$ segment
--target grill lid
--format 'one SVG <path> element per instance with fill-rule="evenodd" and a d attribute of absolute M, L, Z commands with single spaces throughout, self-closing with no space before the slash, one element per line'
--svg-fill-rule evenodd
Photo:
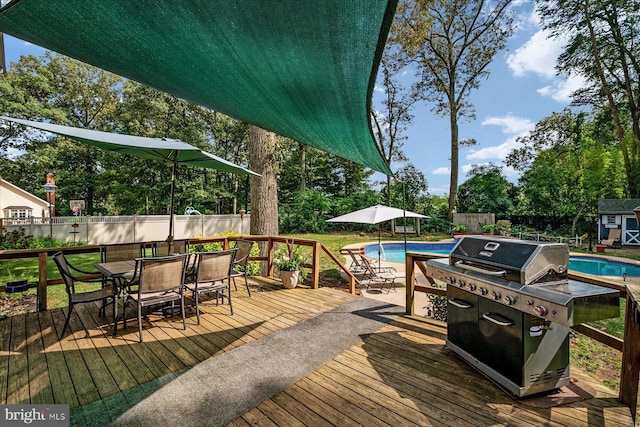
<path fill-rule="evenodd" d="M 568 245 L 559 243 L 537 242 L 506 238 L 498 238 L 483 236 L 464 236 L 456 245 L 450 253 L 449 263 L 461 268 L 507 279 L 527 285 L 537 282 L 555 281 L 566 278 L 569 259 L 569 250 Z"/>

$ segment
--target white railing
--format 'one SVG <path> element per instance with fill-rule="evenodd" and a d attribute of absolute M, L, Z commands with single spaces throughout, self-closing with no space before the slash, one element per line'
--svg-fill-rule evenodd
<path fill-rule="evenodd" d="M 23 228 L 26 235 L 45 238 L 50 237 L 56 240 L 72 242 L 81 241 L 90 244 L 99 244 L 124 242 L 161 241 L 167 238 L 169 231 L 169 215 L 138 215 L 134 216 L 104 216 L 34 217 L 21 219 L 11 218 L 2 218 L 0 224 L 2 234 Z M 250 215 L 245 215 L 243 219 L 239 214 L 229 214 L 225 215 L 174 215 L 174 239 L 185 239 L 212 236 L 227 232 L 234 232 L 238 234 L 249 234 Z"/>
<path fill-rule="evenodd" d="M 582 245 L 582 238 L 579 236 L 571 237 L 555 236 L 551 236 L 538 233 L 529 233 L 519 232 L 517 237 L 523 240 L 529 240 L 545 242 L 552 242 L 565 243 L 571 246 L 576 247 Z"/>

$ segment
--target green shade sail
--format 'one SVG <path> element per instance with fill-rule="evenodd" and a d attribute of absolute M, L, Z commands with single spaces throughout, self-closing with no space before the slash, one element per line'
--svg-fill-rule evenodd
<path fill-rule="evenodd" d="M 199 1 L 129 0 L 15 0 L 0 10 L 0 31 L 131 79 L 317 148 L 343 157 L 387 174 L 392 174 L 373 140 L 368 113 L 377 69 L 398 0 L 205 0 Z"/>

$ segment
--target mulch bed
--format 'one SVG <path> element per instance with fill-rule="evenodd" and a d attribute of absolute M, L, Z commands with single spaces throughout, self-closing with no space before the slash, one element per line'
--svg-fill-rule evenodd
<path fill-rule="evenodd" d="M 0 294 L 0 319 L 19 314 L 36 311 L 36 295 L 33 293 L 18 293 L 16 294 Z"/>

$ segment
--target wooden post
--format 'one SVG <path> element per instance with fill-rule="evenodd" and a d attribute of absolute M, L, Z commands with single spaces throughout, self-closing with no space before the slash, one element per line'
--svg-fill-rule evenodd
<path fill-rule="evenodd" d="M 349 275 L 349 288 L 350 292 L 352 295 L 356 295 L 356 286 L 355 277 L 351 275 L 350 277 Z"/>
<path fill-rule="evenodd" d="M 267 262 L 267 269 L 268 275 L 269 277 L 273 277 L 273 251 L 274 243 L 272 237 L 269 237 L 268 241 Z"/>
<path fill-rule="evenodd" d="M 48 252 L 40 252 L 38 260 L 39 272 L 39 276 L 37 288 L 38 307 L 38 311 L 43 312 L 47 310 L 47 266 Z"/>
<path fill-rule="evenodd" d="M 319 241 L 315 241 L 313 245 L 312 266 L 312 289 L 319 289 L 320 262 L 320 253 L 321 245 Z"/>
<path fill-rule="evenodd" d="M 411 254 L 407 254 L 405 263 L 406 273 L 406 314 L 411 315 L 415 314 L 414 300 L 415 290 L 414 288 L 415 284 L 415 268 L 414 259 Z"/>
<path fill-rule="evenodd" d="M 637 299 L 640 295 L 640 286 L 636 285 L 626 285 L 627 292 L 626 309 L 624 328 L 624 337 L 620 386 L 620 398 L 625 404 L 629 405 L 633 419 L 635 420 L 637 406 L 638 388 L 640 377 L 640 333 L 639 318 L 640 314 Z"/>

